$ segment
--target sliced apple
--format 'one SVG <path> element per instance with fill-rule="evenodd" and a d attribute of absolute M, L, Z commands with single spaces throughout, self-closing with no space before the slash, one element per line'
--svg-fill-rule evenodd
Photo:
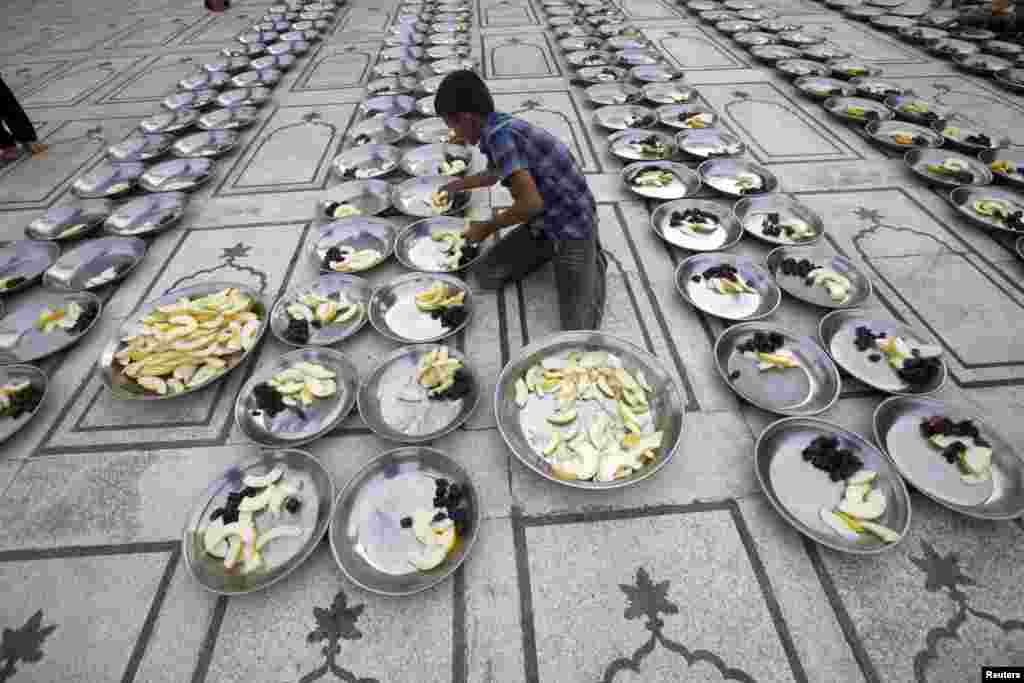
<path fill-rule="evenodd" d="M 881 540 L 887 543 L 894 543 L 900 540 L 900 535 L 892 529 L 876 523 L 868 521 L 860 522 L 864 529 Z"/>
<path fill-rule="evenodd" d="M 991 448 L 973 445 L 960 455 L 960 464 L 965 473 L 977 476 L 983 476 L 988 474 L 991 470 L 992 450 Z"/>
<path fill-rule="evenodd" d="M 255 551 L 258 553 L 271 541 L 278 538 L 287 537 L 298 537 L 303 535 L 304 531 L 303 527 L 282 525 L 273 528 L 264 532 L 258 536 L 254 545 Z"/>
<path fill-rule="evenodd" d="M 522 408 L 525 407 L 529 399 L 530 392 L 527 383 L 523 378 L 518 378 L 515 383 L 515 401 L 518 407 Z"/>
<path fill-rule="evenodd" d="M 421 571 L 429 571 L 441 565 L 447 556 L 448 552 L 444 546 L 433 544 L 425 547 L 419 555 L 414 555 L 410 561 L 415 568 Z"/>
<path fill-rule="evenodd" d="M 886 498 L 884 494 L 881 490 L 875 489 L 869 492 L 865 498 L 861 501 L 852 500 L 848 498 L 841 501 L 838 507 L 840 511 L 859 520 L 872 520 L 881 517 L 886 508 Z"/>
<path fill-rule="evenodd" d="M 849 524 L 845 518 L 826 508 L 821 508 L 819 515 L 823 522 L 840 535 L 850 541 L 857 541 L 860 537 L 860 533 Z"/>
<path fill-rule="evenodd" d="M 413 515 L 413 530 L 416 537 L 421 543 L 429 544 L 433 541 L 432 537 L 433 533 L 431 525 L 434 516 L 440 510 L 434 509 L 429 510 L 421 508 L 415 511 Z"/>
<path fill-rule="evenodd" d="M 877 472 L 866 469 L 860 469 L 847 480 L 848 485 L 855 485 L 870 484 L 877 479 Z"/>
<path fill-rule="evenodd" d="M 577 416 L 577 410 L 568 410 L 570 411 L 561 412 L 553 414 L 546 419 L 551 423 L 558 425 L 566 425 L 576 420 Z"/>

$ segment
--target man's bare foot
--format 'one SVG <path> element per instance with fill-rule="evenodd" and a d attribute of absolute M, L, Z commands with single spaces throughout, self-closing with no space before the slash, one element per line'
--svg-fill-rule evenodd
<path fill-rule="evenodd" d="M 10 147 L 0 148 L 0 161 L 5 161 L 7 162 L 16 160 L 18 158 L 19 154 L 18 148 L 14 146 Z"/>
<path fill-rule="evenodd" d="M 48 145 L 43 143 L 37 142 L 32 142 L 28 145 L 30 150 L 33 155 L 37 155 L 42 154 L 48 151 Z"/>

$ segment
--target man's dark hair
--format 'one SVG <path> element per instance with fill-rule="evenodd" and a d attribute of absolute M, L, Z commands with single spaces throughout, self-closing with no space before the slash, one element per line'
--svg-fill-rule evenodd
<path fill-rule="evenodd" d="M 468 70 L 462 70 L 449 73 L 442 81 L 435 96 L 435 109 L 438 117 L 445 117 L 457 113 L 473 113 L 487 116 L 495 110 L 493 99 L 485 83 L 475 72 Z"/>

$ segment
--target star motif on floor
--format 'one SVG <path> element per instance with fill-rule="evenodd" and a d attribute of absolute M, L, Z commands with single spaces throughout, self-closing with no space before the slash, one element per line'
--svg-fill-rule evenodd
<path fill-rule="evenodd" d="M 872 209 L 868 209 L 863 207 L 859 207 L 853 210 L 853 212 L 859 219 L 875 223 L 881 222 L 882 216 L 880 211 Z"/>
<path fill-rule="evenodd" d="M 743 91 L 733 91 L 732 96 L 737 99 L 745 100 L 750 98 L 750 93 Z"/>
<path fill-rule="evenodd" d="M 507 44 L 514 45 L 518 45 L 523 44 L 523 40 L 517 37 L 512 37 L 507 40 Z"/>
<path fill-rule="evenodd" d="M 245 258 L 252 249 L 253 248 L 240 242 L 231 247 L 222 249 L 222 254 L 221 258 L 227 260 L 232 260 L 238 258 Z"/>
<path fill-rule="evenodd" d="M 542 104 L 539 100 L 529 99 L 522 102 L 521 107 L 524 109 L 532 109 L 539 108 Z"/>
<path fill-rule="evenodd" d="M 639 619 L 646 616 L 650 623 L 655 623 L 659 621 L 659 614 L 676 614 L 679 610 L 677 606 L 666 597 L 670 582 L 666 580 L 655 585 L 644 568 L 638 568 L 636 575 L 636 581 L 635 585 L 620 584 L 620 588 L 626 595 L 629 604 L 624 615 L 627 620 Z"/>
<path fill-rule="evenodd" d="M 953 592 L 958 592 L 959 585 L 965 586 L 976 585 L 975 581 L 961 572 L 958 564 L 959 560 L 957 553 L 951 553 L 945 556 L 940 555 L 929 543 L 922 541 L 921 545 L 925 556 L 920 558 L 911 556 L 909 558 L 926 576 L 925 589 L 930 592 L 936 592 L 946 587 Z"/>
<path fill-rule="evenodd" d="M 310 112 L 306 114 L 301 119 L 306 122 L 310 122 L 317 121 L 322 119 L 322 115 L 318 112 Z"/>

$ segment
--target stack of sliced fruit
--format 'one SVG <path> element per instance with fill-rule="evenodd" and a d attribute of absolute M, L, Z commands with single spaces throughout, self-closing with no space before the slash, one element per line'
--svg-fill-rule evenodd
<path fill-rule="evenodd" d="M 635 186 L 644 187 L 655 187 L 659 188 L 666 187 L 672 184 L 675 179 L 675 175 L 669 171 L 661 169 L 649 169 L 640 171 L 633 176 L 632 181 Z"/>
<path fill-rule="evenodd" d="M 300 487 L 282 481 L 286 470 L 279 465 L 264 476 L 247 475 L 243 480 L 244 489 L 228 494 L 226 505 L 214 510 L 209 524 L 199 532 L 205 552 L 214 558 L 222 558 L 224 569 L 233 574 L 247 575 L 266 567 L 262 552 L 267 544 L 276 538 L 301 536 L 306 532 L 302 527 L 291 525 L 280 525 L 258 532 L 256 521 L 267 517 L 278 518 L 285 512 L 291 515 L 297 514 L 301 508 Z"/>
<path fill-rule="evenodd" d="M 990 443 L 981 437 L 980 432 L 971 420 L 956 422 L 944 416 L 932 416 L 922 422 L 921 431 L 930 444 L 941 450 L 941 455 L 948 463 L 957 465 L 962 481 L 969 485 L 982 484 L 992 479 L 992 449 Z"/>
<path fill-rule="evenodd" d="M 417 373 L 417 380 L 422 387 L 428 389 L 428 395 L 435 396 L 443 393 L 454 385 L 457 372 L 463 368 L 463 363 L 459 359 L 451 357 L 447 347 L 442 346 L 425 354 L 421 357 Z"/>
<path fill-rule="evenodd" d="M 309 362 L 300 362 L 274 375 L 266 384 L 281 396 L 281 402 L 286 406 L 293 407 L 299 405 L 307 406 L 311 405 L 318 399 L 325 399 L 337 394 L 336 373 L 321 365 Z"/>
<path fill-rule="evenodd" d="M 465 291 L 453 291 L 446 283 L 437 281 L 430 288 L 415 295 L 415 301 L 418 308 L 425 313 L 452 307 L 460 307 L 464 305 Z"/>
<path fill-rule="evenodd" d="M 286 310 L 290 317 L 296 320 L 304 320 L 316 326 L 346 323 L 362 313 L 363 307 L 360 302 L 351 302 L 342 291 L 338 293 L 336 299 L 314 292 L 310 292 L 299 297 L 298 301 L 287 306 Z"/>
<path fill-rule="evenodd" d="M 886 497 L 880 489 L 874 488 L 878 474 L 872 470 L 860 469 L 848 479 L 843 499 L 835 510 L 823 507 L 820 512 L 821 519 L 832 529 L 848 540 L 857 541 L 863 539 L 865 532 L 887 543 L 899 541 L 899 533 L 873 521 L 878 519 L 884 514 L 886 507 Z"/>
<path fill-rule="evenodd" d="M 737 350 L 744 356 L 756 361 L 759 372 L 775 369 L 786 369 L 800 367 L 799 360 L 793 352 L 783 347 L 785 340 L 779 332 L 766 332 L 758 331 L 751 338 L 737 346 Z"/>
<path fill-rule="evenodd" d="M 74 328 L 82 312 L 82 308 L 77 302 L 71 301 L 65 306 L 44 309 L 39 315 L 36 322 L 36 328 L 45 334 L 48 334 L 58 328 L 68 330 Z"/>
<path fill-rule="evenodd" d="M 438 243 L 445 258 L 444 264 L 447 269 L 452 270 L 458 269 L 463 263 L 464 251 L 467 245 L 467 241 L 461 232 L 452 230 L 450 231 L 439 231 L 432 234 L 432 240 Z"/>

